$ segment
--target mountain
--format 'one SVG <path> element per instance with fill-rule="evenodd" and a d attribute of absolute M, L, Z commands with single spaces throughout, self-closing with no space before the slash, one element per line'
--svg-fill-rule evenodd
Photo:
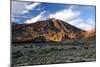
<path fill-rule="evenodd" d="M 38 21 L 34 23 L 28 24 L 22 24 L 12 23 L 12 42 L 31 42 L 29 41 L 34 42 L 39 41 L 37 42 L 46 41 L 57 41 L 57 42 L 66 40 L 71 39 L 75 39 L 81 37 L 81 33 L 87 32 L 85 31 L 80 29 L 74 26 L 69 24 L 66 22 L 62 21 L 58 19 L 53 18 L 51 19 L 40 21 Z"/>
<path fill-rule="evenodd" d="M 84 39 L 89 40 L 95 40 L 96 38 L 96 29 L 93 29 L 86 32 L 83 32 L 82 34 L 84 37 Z"/>

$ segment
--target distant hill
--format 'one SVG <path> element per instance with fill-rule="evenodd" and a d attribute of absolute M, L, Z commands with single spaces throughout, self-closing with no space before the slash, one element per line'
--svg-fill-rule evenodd
<path fill-rule="evenodd" d="M 95 40 L 96 38 L 96 30 L 94 29 L 91 30 L 83 33 L 82 34 L 84 37 L 84 39 L 89 40 Z"/>
<path fill-rule="evenodd" d="M 80 29 L 74 26 L 69 24 L 66 22 L 62 21 L 58 19 L 53 18 L 51 19 L 40 21 L 38 21 L 34 23 L 28 24 L 20 24 L 12 23 L 12 42 L 40 42 L 45 41 L 47 42 L 54 41 L 58 42 L 70 39 L 86 38 L 88 37 L 86 35 L 85 37 L 86 31 Z"/>

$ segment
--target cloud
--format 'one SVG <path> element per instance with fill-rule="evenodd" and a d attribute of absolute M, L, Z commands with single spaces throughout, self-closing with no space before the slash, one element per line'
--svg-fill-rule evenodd
<path fill-rule="evenodd" d="M 73 20 L 69 22 L 71 24 L 81 29 L 86 30 L 90 30 L 95 28 L 95 21 L 91 18 L 85 19 L 79 18 L 74 20 Z"/>
<path fill-rule="evenodd" d="M 12 19 L 11 20 L 12 22 L 16 22 L 17 20 L 15 17 L 21 16 L 19 15 L 23 13 L 22 12 L 25 10 L 26 6 L 30 3 L 26 2 L 18 2 L 14 1 L 13 0 L 12 5 L 11 9 L 12 7 L 11 15 Z M 21 8 L 21 6 L 22 6 L 22 7 Z"/>
<path fill-rule="evenodd" d="M 12 17 L 11 20 L 11 22 L 15 22 L 16 19 Z"/>
<path fill-rule="evenodd" d="M 13 1 L 12 4 L 12 12 L 11 10 L 12 16 L 11 14 L 12 18 L 11 21 L 14 22 L 16 22 L 17 19 L 13 17 L 20 17 L 21 16 L 22 18 L 22 15 L 26 14 L 24 13 L 31 13 L 29 11 L 34 9 L 34 8 L 40 4 L 41 3 L 28 2 L 19 2 Z M 23 16 L 23 17 L 24 18 L 26 16 Z M 21 8 L 21 6 L 22 6 L 22 7 Z"/>
<path fill-rule="evenodd" d="M 21 12 L 22 14 L 29 13 L 30 10 L 34 10 L 36 6 L 40 5 L 40 3 L 36 3 L 32 2 L 34 3 L 29 4 L 24 8 L 26 9 Z"/>
<path fill-rule="evenodd" d="M 68 7 L 70 8 L 62 10 L 55 13 L 49 15 L 50 18 L 54 18 L 62 20 L 72 25 L 84 30 L 90 30 L 94 28 L 95 28 L 95 20 L 91 19 L 93 18 L 88 18 L 86 19 L 80 18 L 80 14 L 81 16 L 82 12 L 77 10 L 74 10 L 78 8 L 78 6 L 72 6 L 74 5 L 70 6 Z"/>
<path fill-rule="evenodd" d="M 66 9 L 59 11 L 53 14 L 48 15 L 50 16 L 48 17 L 53 18 L 59 19 L 65 21 L 69 21 L 76 18 L 80 15 L 80 12 L 78 11 L 72 11 L 72 9 Z"/>
<path fill-rule="evenodd" d="M 41 3 L 33 3 L 29 5 L 26 7 L 26 10 L 32 10 L 33 9 Z"/>
<path fill-rule="evenodd" d="M 24 9 L 25 11 L 25 7 L 29 4 L 26 2 L 19 2 L 13 1 L 12 4 L 12 15 L 14 16 L 19 15 Z M 21 8 L 21 6 L 22 6 L 22 7 Z"/>
<path fill-rule="evenodd" d="M 20 13 L 22 14 L 29 13 L 29 11 L 28 10 L 24 10 Z"/>
<path fill-rule="evenodd" d="M 58 11 L 54 12 L 56 13 L 50 13 L 52 12 L 47 13 L 47 11 L 44 11 L 46 10 L 42 8 L 42 10 L 40 7 L 36 8 L 39 4 L 40 6 L 40 3 L 28 2 L 18 2 L 14 1 L 13 3 L 12 1 L 12 20 L 11 18 L 12 22 L 18 22 L 16 21 L 21 22 L 17 19 L 16 18 L 22 19 L 23 17 L 25 20 L 24 24 L 25 23 L 33 23 L 40 20 L 45 20 L 49 18 L 54 18 L 62 20 L 77 27 L 81 29 L 87 30 L 91 30 L 89 29 L 95 28 L 95 20 L 92 19 L 94 18 L 90 18 L 84 19 L 80 17 L 82 15 L 82 11 L 78 9 L 81 8 L 86 10 L 87 9 L 93 9 L 93 7 L 86 7 L 82 6 L 84 7 L 80 6 L 70 5 L 69 8 L 66 8 L 62 10 Z M 41 12 L 41 13 L 36 16 L 37 17 L 33 16 L 30 11 L 32 10 L 35 10 Z M 34 17 L 32 18 L 31 18 L 32 16 Z M 25 14 L 28 13 L 27 15 Z M 30 17 L 31 19 L 29 19 Z"/>
<path fill-rule="evenodd" d="M 34 17 L 29 20 L 27 20 L 23 23 L 33 23 L 40 20 L 43 16 L 44 12 L 45 13 L 47 12 L 45 11 L 41 12 L 40 14 L 35 17 Z"/>

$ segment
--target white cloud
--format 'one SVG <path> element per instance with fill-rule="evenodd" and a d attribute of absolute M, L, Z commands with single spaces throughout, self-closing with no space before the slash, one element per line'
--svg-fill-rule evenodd
<path fill-rule="evenodd" d="M 78 11 L 72 11 L 72 9 L 65 9 L 60 11 L 59 11 L 53 14 L 49 14 L 51 15 L 48 17 L 53 18 L 59 19 L 65 21 L 66 21 L 66 22 L 76 18 L 80 15 L 80 12 Z"/>
<path fill-rule="evenodd" d="M 11 9 L 12 7 L 11 14 L 11 18 L 12 16 L 11 21 L 13 22 L 17 22 L 18 21 L 15 17 L 21 16 L 19 15 L 23 13 L 23 12 L 26 13 L 24 11 L 26 7 L 28 4 L 27 2 L 18 2 L 14 1 L 13 0 L 12 5 Z M 21 6 L 22 6 L 22 7 L 21 8 Z"/>
<path fill-rule="evenodd" d="M 31 4 L 27 6 L 26 5 L 26 10 L 32 10 L 33 9 L 41 3 L 33 3 Z"/>
<path fill-rule="evenodd" d="M 26 5 L 24 10 L 21 12 L 22 14 L 29 13 L 29 11 L 35 9 L 35 7 L 39 5 L 41 3 L 34 3 L 33 1 L 33 3 Z"/>
<path fill-rule="evenodd" d="M 11 14 L 12 18 L 11 20 L 12 22 L 16 22 L 17 19 L 13 18 L 15 17 L 20 17 L 22 13 L 23 14 L 28 13 L 30 12 L 28 11 L 33 9 L 41 3 L 36 3 L 32 2 L 34 3 L 28 2 L 19 2 L 13 1 L 12 4 L 12 12 L 11 10 L 12 14 L 12 16 Z M 25 17 L 24 15 L 23 17 Z M 30 5 L 30 3 L 31 3 L 31 4 Z"/>
<path fill-rule="evenodd" d="M 23 23 L 33 23 L 40 20 L 43 16 L 42 15 L 47 11 L 44 11 L 42 12 L 38 15 L 37 16 L 30 19 L 31 20 L 27 20 Z"/>
<path fill-rule="evenodd" d="M 92 19 L 91 18 L 85 19 L 78 18 L 78 19 L 73 20 L 69 22 L 71 24 L 81 29 L 86 30 L 90 30 L 95 28 L 95 21 Z"/>
<path fill-rule="evenodd" d="M 28 10 L 24 10 L 20 13 L 22 14 L 29 13 L 29 11 Z"/>
<path fill-rule="evenodd" d="M 25 8 L 28 4 L 27 2 L 19 2 L 13 1 L 12 4 L 12 16 L 14 16 L 19 15 L 23 10 L 24 12 Z M 21 8 L 21 6 L 22 6 L 22 7 Z"/>
<path fill-rule="evenodd" d="M 73 9 L 77 8 L 77 6 L 70 6 L 69 9 L 65 9 L 57 12 L 53 14 L 50 14 L 49 16 L 50 18 L 54 18 L 62 20 L 66 22 L 79 28 L 85 30 L 90 30 L 94 28 L 95 28 L 95 20 L 94 20 L 90 18 L 84 19 L 80 18 L 81 12 L 79 11 L 74 11 Z"/>
<path fill-rule="evenodd" d="M 71 24 L 81 29 L 88 30 L 89 30 L 95 27 L 95 20 L 94 20 L 90 18 L 84 19 L 80 18 L 81 12 L 77 10 L 75 11 L 74 9 L 80 8 L 76 6 L 71 5 L 73 6 L 70 6 L 69 8 L 62 10 L 58 11 L 47 16 L 45 16 L 43 15 L 47 12 L 45 11 L 41 12 L 40 14 L 35 17 L 32 18 L 25 21 L 24 23 L 33 23 L 37 21 L 46 19 L 50 18 L 54 18 L 62 20 Z M 30 4 L 30 2 L 18 2 L 14 1 L 13 3 L 12 1 L 12 22 L 13 21 L 17 20 L 16 21 L 18 20 L 14 18 L 13 17 L 15 17 L 20 14 L 30 13 L 29 12 L 30 10 L 35 9 L 36 6 L 40 5 L 40 3 L 34 3 L 34 2 Z M 36 9 L 39 10 L 41 11 L 41 8 Z M 24 17 L 26 16 L 22 16 L 20 17 Z"/>
<path fill-rule="evenodd" d="M 31 10 L 34 9 L 34 8 L 40 4 L 41 3 L 34 3 L 28 4 L 31 2 L 19 2 L 13 1 L 12 4 L 12 14 L 13 16 L 25 13 L 28 13 L 30 9 Z"/>
<path fill-rule="evenodd" d="M 16 19 L 12 17 L 11 20 L 11 22 L 15 22 Z"/>

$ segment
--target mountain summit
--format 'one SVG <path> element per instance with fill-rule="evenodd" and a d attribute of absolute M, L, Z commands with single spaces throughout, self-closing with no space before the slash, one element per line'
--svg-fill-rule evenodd
<path fill-rule="evenodd" d="M 69 39 L 74 39 L 79 37 L 77 36 L 79 36 L 81 32 L 85 32 L 85 31 L 78 28 L 74 26 L 69 24 L 66 22 L 62 21 L 58 19 L 53 18 L 51 19 L 40 21 L 38 21 L 34 23 L 28 24 L 20 24 L 12 23 L 12 41 L 15 42 L 19 42 L 34 41 L 32 42 L 37 41 L 58 41 L 56 42 L 63 41 Z"/>

